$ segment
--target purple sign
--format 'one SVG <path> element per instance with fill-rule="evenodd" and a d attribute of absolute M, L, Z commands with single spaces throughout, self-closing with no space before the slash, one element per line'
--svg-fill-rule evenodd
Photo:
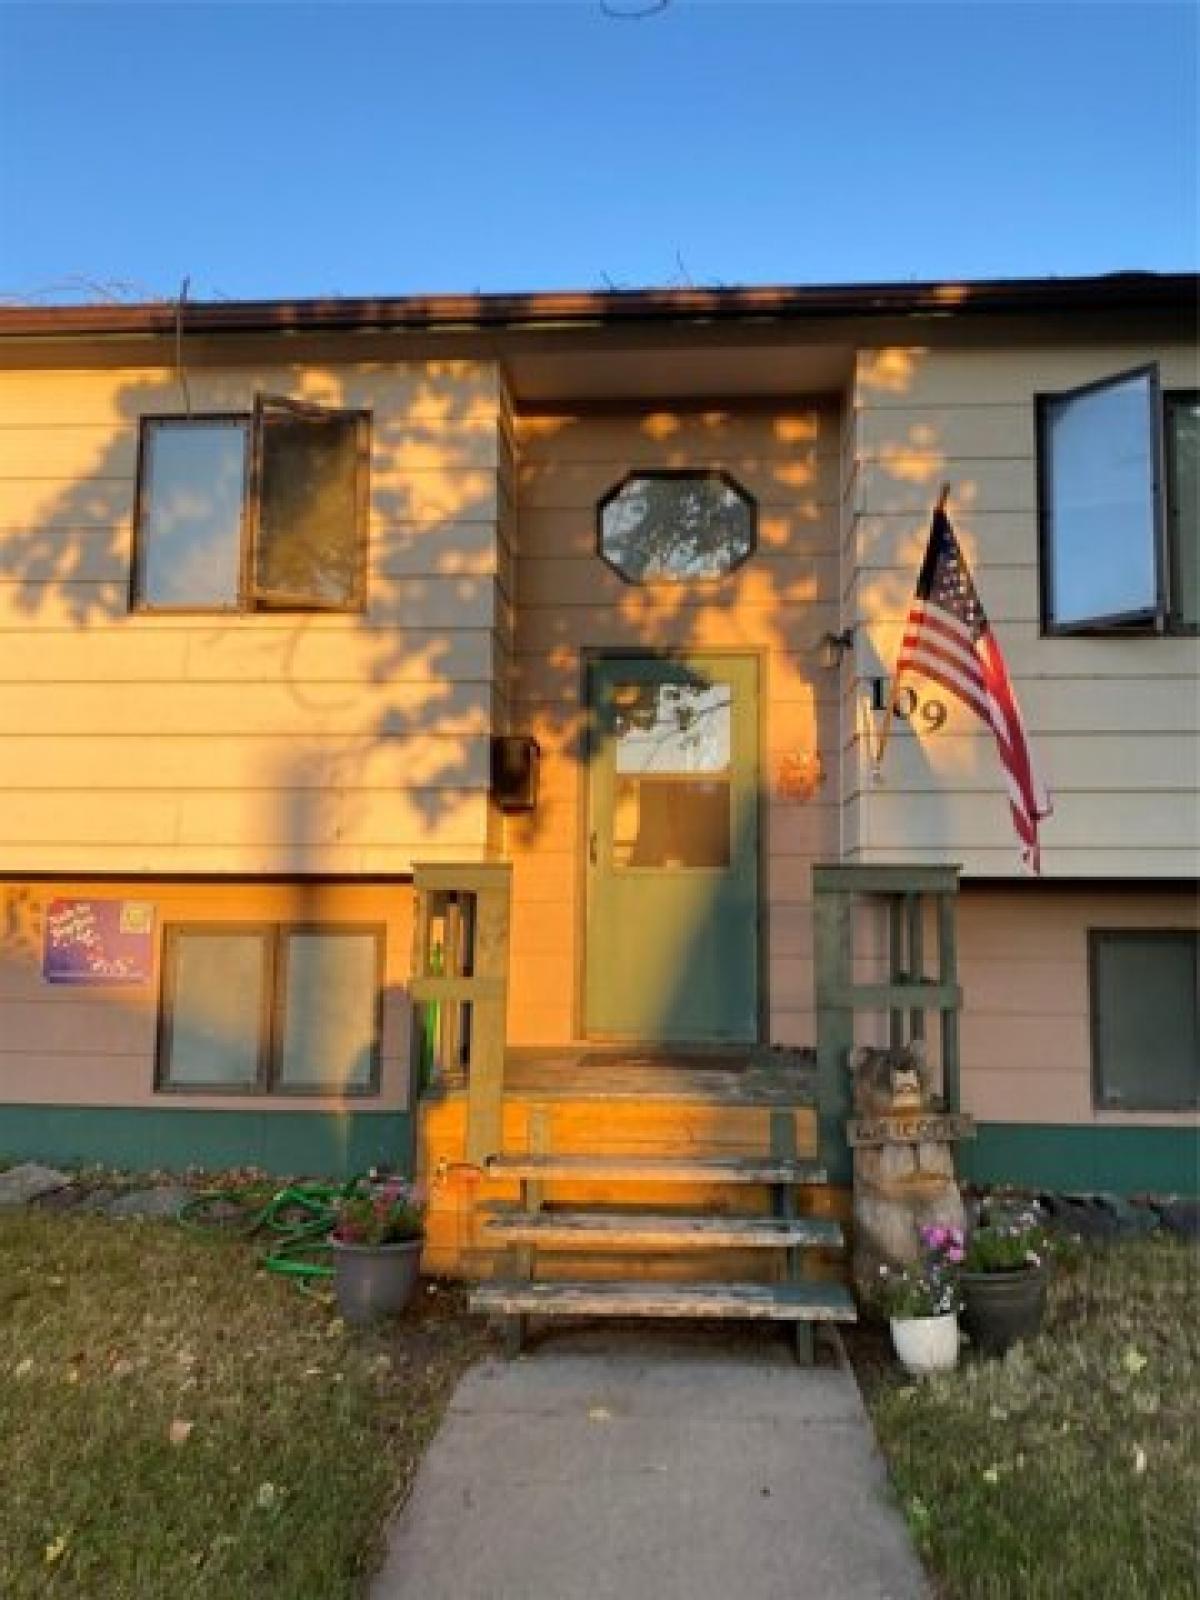
<path fill-rule="evenodd" d="M 118 986 L 147 984 L 151 979 L 153 964 L 154 904 L 138 901 L 55 899 L 46 906 L 43 957 L 43 979 L 51 983 Z"/>

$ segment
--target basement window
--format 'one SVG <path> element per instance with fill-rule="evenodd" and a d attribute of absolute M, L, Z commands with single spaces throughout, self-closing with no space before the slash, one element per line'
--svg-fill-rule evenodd
<path fill-rule="evenodd" d="M 378 1093 L 384 929 L 375 925 L 171 924 L 164 931 L 156 1087 L 165 1091 L 205 1093 L 364 1095 Z"/>
<path fill-rule="evenodd" d="M 1095 1105 L 1102 1110 L 1158 1111 L 1194 1109 L 1200 1102 L 1200 933 L 1184 930 L 1094 930 L 1089 934 L 1091 1022 Z"/>
<path fill-rule="evenodd" d="M 132 602 L 137 609 L 190 611 L 349 610 L 364 602 L 369 448 L 369 416 L 260 395 L 251 415 L 144 418 L 140 442 Z"/>
<path fill-rule="evenodd" d="M 1192 393 L 1161 394 L 1157 366 L 1149 366 L 1071 391 L 1037 397 L 1043 626 L 1047 633 L 1158 633 L 1195 631 L 1200 617 L 1196 553 L 1197 451 L 1200 440 L 1200 397 Z"/>

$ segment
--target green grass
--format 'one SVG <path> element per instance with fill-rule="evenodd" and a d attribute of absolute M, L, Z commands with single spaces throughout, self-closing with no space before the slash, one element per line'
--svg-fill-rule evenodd
<path fill-rule="evenodd" d="M 171 1226 L 35 1212 L 0 1215 L 0 1595 L 6 1600 L 68 1596 L 86 1600 L 266 1600 L 333 1600 L 362 1594 L 387 1515 L 402 1497 L 460 1371 L 485 1346 L 485 1337 L 453 1291 L 430 1292 L 386 1334 L 350 1335 L 329 1306 L 258 1270 L 254 1251 L 240 1242 L 194 1238 Z"/>
<path fill-rule="evenodd" d="M 1200 1594 L 1200 1437 L 1200 1307 L 1197 1251 L 1175 1242 L 1158 1239 L 1091 1252 L 1058 1272 L 1044 1334 L 1000 1361 L 967 1360 L 958 1372 L 917 1386 L 891 1374 L 867 1388 L 874 1421 L 913 1534 L 944 1596 L 970 1600 L 1180 1600 Z"/>

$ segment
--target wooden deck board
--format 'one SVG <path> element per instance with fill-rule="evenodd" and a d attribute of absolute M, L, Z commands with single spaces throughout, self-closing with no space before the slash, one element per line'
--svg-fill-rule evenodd
<path fill-rule="evenodd" d="M 502 1154 L 491 1157 L 485 1164 L 486 1176 L 493 1178 L 551 1181 L 578 1180 L 625 1183 L 650 1182 L 687 1183 L 820 1185 L 826 1181 L 825 1171 L 818 1163 L 799 1159 L 747 1156 L 638 1156 L 577 1154 L 537 1156 Z"/>
<path fill-rule="evenodd" d="M 755 1248 L 842 1248 L 843 1232 L 838 1222 L 822 1218 L 781 1219 L 761 1216 L 696 1216 L 654 1212 L 578 1211 L 557 1213 L 549 1211 L 534 1214 L 506 1213 L 487 1217 L 482 1224 L 483 1235 L 508 1242 L 532 1244 L 542 1248 L 572 1248 L 589 1244 L 608 1249 L 631 1248 L 703 1249 L 712 1247 Z"/>

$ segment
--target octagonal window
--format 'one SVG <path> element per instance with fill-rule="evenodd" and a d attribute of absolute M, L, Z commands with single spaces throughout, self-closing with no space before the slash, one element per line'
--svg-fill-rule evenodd
<path fill-rule="evenodd" d="M 633 473 L 602 499 L 599 508 L 599 553 L 627 580 L 634 583 L 711 580 L 730 572 L 749 557 L 756 543 L 756 505 L 751 496 L 723 472 L 656 472 Z"/>

